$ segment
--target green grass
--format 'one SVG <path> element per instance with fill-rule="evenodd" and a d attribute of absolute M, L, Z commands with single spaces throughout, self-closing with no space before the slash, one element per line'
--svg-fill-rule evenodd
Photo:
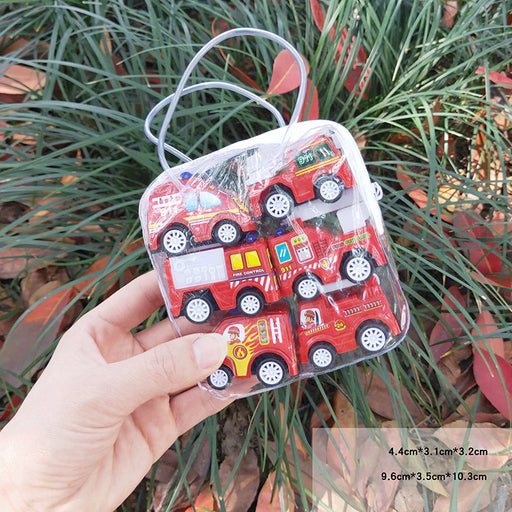
<path fill-rule="evenodd" d="M 470 163 L 479 131 L 505 170 L 510 152 L 509 131 L 499 130 L 491 115 L 498 109 L 511 109 L 506 89 L 494 86 L 487 75 L 474 74 L 480 65 L 491 71 L 504 71 L 511 65 L 512 29 L 506 22 L 510 5 L 484 0 L 462 3 L 453 28 L 443 27 L 441 0 L 398 2 L 332 2 L 326 11 L 326 24 L 322 34 L 314 24 L 308 2 L 255 2 L 249 9 L 243 1 L 196 2 L 114 1 L 106 2 L 63 2 L 12 3 L 1 7 L 0 35 L 28 39 L 17 51 L 1 57 L 2 63 L 21 63 L 47 73 L 46 87 L 18 104 L 0 104 L 0 118 L 7 121 L 2 151 L 8 158 L 0 161 L 1 202 L 18 201 L 30 207 L 25 214 L 10 224 L 0 225 L 2 247 L 45 248 L 53 265 L 65 268 L 71 280 L 80 281 L 93 262 L 108 255 L 111 261 L 82 296 L 86 309 L 95 306 L 106 286 L 105 276 L 133 266 L 139 274 L 149 269 L 149 261 L 143 248 L 126 255 L 124 246 L 141 237 L 137 209 L 141 193 L 160 170 L 155 148 L 143 138 L 143 119 L 153 104 L 172 92 L 192 55 L 211 37 L 211 20 L 225 20 L 229 26 L 253 26 L 274 31 L 294 44 L 310 63 L 310 76 L 319 89 L 321 117 L 342 123 L 356 135 L 366 136 L 364 155 L 371 173 L 385 191 L 382 208 L 398 270 L 411 308 L 414 335 L 388 356 L 365 363 L 389 384 L 395 418 L 400 426 L 412 425 L 402 394 L 391 389 L 391 375 L 425 413 L 426 423 L 436 425 L 444 421 L 439 399 L 447 395 L 452 411 L 465 402 L 433 360 L 428 343 L 429 321 L 440 319 L 440 306 L 449 286 L 454 284 L 470 296 L 464 339 L 473 342 L 474 318 L 484 308 L 494 315 L 505 339 L 510 339 L 510 306 L 500 289 L 476 281 L 467 255 L 454 251 L 451 242 L 463 236 L 448 223 L 452 210 L 482 204 L 485 215 L 510 212 L 510 178 L 506 173 L 500 182 L 477 182 Z M 311 451 L 308 422 L 321 400 L 330 400 L 337 388 L 350 397 L 363 424 L 374 425 L 380 421 L 368 406 L 355 367 L 308 382 L 299 403 L 288 388 L 247 400 L 252 415 L 246 443 L 256 439 L 263 473 L 276 466 L 283 481 L 294 477 L 290 469 L 298 455 L 296 446 L 287 454 L 282 447 L 297 435 Z M 184 97 L 170 128 L 168 141 L 194 158 L 277 126 L 275 122 L 253 105 L 237 111 L 246 101 L 228 92 L 215 90 Z M 252 39 L 236 42 L 231 50 L 238 64 L 266 91 L 277 47 L 271 43 Z M 224 416 L 208 420 L 180 450 L 184 472 L 169 494 L 168 511 L 179 488 L 186 485 L 187 459 L 204 431 L 214 446 Z M 219 53 L 212 51 L 190 83 L 208 78 L 236 82 Z M 343 87 L 360 45 L 366 50 L 364 95 Z M 396 168 L 402 168 L 427 195 L 428 208 L 419 208 L 397 183 Z M 437 201 L 439 179 L 458 178 L 457 195 L 447 212 Z M 498 254 L 509 274 L 510 243 L 505 235 L 498 242 Z M 456 140 L 457 156 L 439 150 L 439 140 L 449 134 Z M 35 145 L 9 144 L 18 133 L 35 139 Z M 19 296 L 20 277 L 4 284 L 15 298 Z M 213 458 L 210 480 L 218 483 L 219 458 Z M 344 27 L 349 32 L 339 59 L 336 54 Z M 308 491 L 297 485 L 299 500 L 306 509 Z M 107 50 L 109 46 L 127 74 L 120 74 Z M 279 448 L 276 462 L 268 457 L 274 442 Z M 146 510 L 145 497 L 142 493 L 136 510 Z M 392 142 L 397 133 L 408 137 L 405 143 Z M 64 186 L 61 180 L 69 175 L 77 179 Z M 287 107 L 293 104 L 294 92 L 285 97 Z M 282 107 L 285 100 L 276 96 L 275 103 Z M 343 62 L 352 40 L 354 49 Z"/>

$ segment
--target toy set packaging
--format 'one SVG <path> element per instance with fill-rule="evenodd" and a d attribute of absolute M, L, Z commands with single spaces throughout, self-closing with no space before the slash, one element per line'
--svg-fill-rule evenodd
<path fill-rule="evenodd" d="M 378 203 L 382 189 L 371 182 L 357 145 L 348 130 L 331 121 L 309 121 L 291 124 L 166 170 L 147 188 L 140 202 L 140 216 L 144 238 L 152 264 L 156 270 L 168 313 L 172 321 L 182 315 L 195 324 L 208 323 L 212 331 L 224 335 L 229 345 L 225 363 L 201 385 L 217 396 L 240 397 L 284 385 L 295 380 L 333 370 L 387 352 L 402 340 L 408 327 L 409 313 L 392 260 Z"/>

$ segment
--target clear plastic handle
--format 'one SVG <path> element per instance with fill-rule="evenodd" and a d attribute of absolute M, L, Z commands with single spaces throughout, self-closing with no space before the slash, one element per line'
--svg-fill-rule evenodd
<path fill-rule="evenodd" d="M 239 93 L 270 111 L 277 121 L 280 127 L 286 126 L 286 123 L 282 115 L 276 107 L 259 96 L 235 84 L 225 82 L 214 81 L 210 82 L 205 82 L 188 87 L 182 90 L 181 97 L 200 90 L 216 88 L 229 90 Z M 154 106 L 147 116 L 144 125 L 144 131 L 147 138 L 156 145 L 158 145 L 158 138 L 151 131 L 151 125 L 155 117 L 163 108 L 171 103 L 177 93 L 173 93 L 162 100 Z M 164 149 L 179 158 L 186 163 L 192 159 L 174 147 L 164 142 Z"/>
<path fill-rule="evenodd" d="M 281 37 L 273 33 L 261 29 L 251 28 L 236 28 L 220 34 L 207 43 L 194 57 L 185 70 L 178 84 L 175 92 L 169 100 L 169 106 L 162 124 L 157 141 L 158 154 L 161 165 L 164 171 L 171 170 L 166 158 L 166 150 L 170 151 L 177 156 L 185 161 L 191 160 L 186 155 L 165 143 L 165 138 L 167 130 L 180 98 L 185 92 L 185 84 L 194 69 L 200 60 L 209 50 L 225 40 L 233 37 L 246 36 L 256 36 L 271 40 L 281 45 L 290 52 L 298 64 L 300 75 L 300 85 L 294 110 L 292 113 L 289 124 L 291 125 L 297 122 L 299 116 L 305 99 L 307 84 L 307 71 L 303 59 L 296 49 L 287 41 Z M 267 102 L 260 98 L 262 101 Z"/>

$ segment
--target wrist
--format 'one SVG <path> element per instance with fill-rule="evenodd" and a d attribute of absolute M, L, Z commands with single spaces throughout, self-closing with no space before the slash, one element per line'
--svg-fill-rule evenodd
<path fill-rule="evenodd" d="M 15 473 L 11 455 L 12 447 L 9 442 L 2 439 L 3 432 L 0 431 L 0 510 L 7 512 L 31 512 L 31 509 L 27 507 L 21 502 L 23 499 L 23 491 L 16 484 L 13 478 Z"/>

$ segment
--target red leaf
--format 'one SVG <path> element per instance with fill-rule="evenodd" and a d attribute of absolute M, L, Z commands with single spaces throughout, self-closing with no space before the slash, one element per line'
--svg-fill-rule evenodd
<path fill-rule="evenodd" d="M 476 320 L 476 324 L 479 328 L 479 330 L 475 329 L 471 330 L 474 337 L 483 336 L 475 342 L 480 348 L 483 351 L 487 350 L 505 359 L 504 339 L 500 337 L 490 337 L 489 335 L 496 333 L 498 329 L 497 323 L 490 311 L 484 310 L 478 316 Z"/>
<path fill-rule="evenodd" d="M 20 101 L 28 93 L 38 91 L 43 88 L 46 82 L 46 76 L 44 72 L 36 70 L 24 65 L 14 64 L 8 64 L 0 67 L 0 101 L 11 103 Z"/>
<path fill-rule="evenodd" d="M 316 25 L 319 29 L 321 31 L 323 30 L 325 22 L 325 16 L 322 8 L 318 0 L 310 0 L 310 5 L 312 12 L 314 21 Z"/>
<path fill-rule="evenodd" d="M 270 94 L 282 94 L 296 89 L 300 84 L 300 71 L 297 63 L 291 53 L 287 50 L 282 50 L 277 56 L 274 62 L 271 80 L 267 93 Z M 305 64 L 307 73 L 309 73 L 309 65 L 306 59 L 302 57 Z"/>
<path fill-rule="evenodd" d="M 510 421 L 512 418 L 512 404 L 511 400 L 512 390 L 512 367 L 505 359 L 498 355 L 494 355 L 496 362 L 494 362 L 490 354 L 486 350 L 480 351 L 474 350 L 474 357 L 473 368 L 475 379 L 481 390 L 484 395 L 499 412 Z"/>
<path fill-rule="evenodd" d="M 295 512 L 295 506 L 286 489 L 280 486 L 276 488 L 276 473 L 272 472 L 268 477 L 265 483 L 259 493 L 256 508 L 256 512 Z M 283 507 L 280 505 L 282 501 Z"/>
<path fill-rule="evenodd" d="M 442 308 L 447 311 L 441 313 L 441 317 L 437 322 L 430 335 L 429 342 L 435 361 L 438 362 L 449 350 L 453 345 L 455 340 L 452 338 L 457 338 L 461 336 L 464 330 L 463 326 L 468 324 L 462 312 L 466 307 L 466 301 L 456 286 L 451 286 L 443 300 L 445 307 Z"/>
<path fill-rule="evenodd" d="M 310 120 L 315 120 L 319 118 L 319 105 L 318 92 L 317 87 L 313 85 L 311 79 L 308 79 L 307 83 L 307 87 L 304 104 L 302 108 L 301 112 L 299 116 L 299 121 Z M 311 86 L 313 86 L 313 89 L 311 93 Z M 306 110 L 308 115 L 305 117 Z"/>
<path fill-rule="evenodd" d="M 504 73 L 494 71 L 488 73 L 489 79 L 494 83 L 501 86 L 506 87 L 512 87 L 512 79 Z M 486 73 L 486 69 L 482 66 L 477 68 L 475 74 L 482 74 Z"/>
<path fill-rule="evenodd" d="M 0 353 L 0 369 L 9 370 L 2 376 L 9 382 L 19 386 L 18 380 L 13 375 L 22 373 L 27 367 L 47 350 L 57 337 L 62 319 L 61 313 L 69 302 L 72 292 L 70 287 L 50 295 L 37 306 L 29 311 L 11 331 L 7 337 Z M 28 378 L 36 372 L 38 368 L 36 364 L 25 374 Z"/>
<path fill-rule="evenodd" d="M 441 21 L 446 27 L 451 28 L 453 27 L 455 17 L 458 11 L 458 1 L 445 1 L 444 3 L 443 16 Z"/>
<path fill-rule="evenodd" d="M 453 225 L 468 236 L 464 238 L 460 237 L 457 241 L 458 246 L 465 250 L 470 261 L 478 270 L 484 274 L 500 273 L 502 271 L 503 261 L 495 252 L 491 252 L 496 248 L 497 243 L 490 240 L 496 237 L 495 233 L 485 225 L 481 219 L 472 215 L 465 211 L 454 211 Z"/>

